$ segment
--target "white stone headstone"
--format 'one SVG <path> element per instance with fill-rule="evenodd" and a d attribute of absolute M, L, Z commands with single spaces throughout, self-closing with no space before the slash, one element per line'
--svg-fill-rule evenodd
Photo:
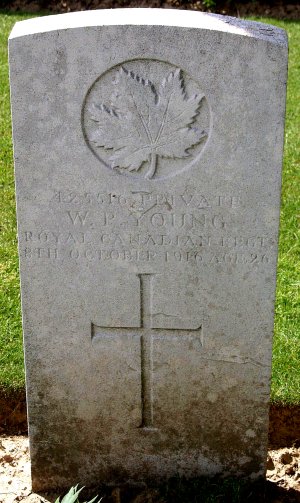
<path fill-rule="evenodd" d="M 161 481 L 175 475 L 190 477 L 218 474 L 262 476 L 265 470 L 274 304 L 286 82 L 287 44 L 285 32 L 275 27 L 214 15 L 183 11 L 132 9 L 73 13 L 23 21 L 15 25 L 9 40 L 10 69 L 23 318 L 33 489 L 81 484 Z"/>

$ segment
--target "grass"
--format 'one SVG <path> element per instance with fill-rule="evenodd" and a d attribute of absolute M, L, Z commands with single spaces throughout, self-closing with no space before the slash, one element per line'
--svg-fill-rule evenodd
<path fill-rule="evenodd" d="M 300 23 L 293 21 L 280 21 L 273 19 L 252 18 L 282 27 L 288 31 L 290 47 L 285 152 L 283 178 L 283 183 L 277 293 L 271 398 L 273 403 L 300 404 L 300 303 L 299 282 L 300 258 L 299 229 L 298 225 L 300 193 L 299 164 L 299 137 L 298 133 L 300 110 Z M 1 229 L 0 240 L 0 270 L 2 286 L 0 292 L 0 386 L 9 391 L 24 387 L 24 379 L 19 281 L 14 191 L 13 164 L 10 113 L 7 54 L 7 38 L 12 27 L 16 21 L 32 17 L 32 14 L 15 14 L 0 12 L 0 162 L 1 171 L 0 180 L 2 198 L 0 212 Z"/>
<path fill-rule="evenodd" d="M 287 98 L 285 142 L 285 149 L 282 186 L 281 216 L 277 281 L 274 342 L 273 349 L 272 390 L 271 397 L 273 402 L 289 404 L 300 404 L 300 398 L 300 246 L 299 210 L 300 196 L 300 146 L 299 135 L 300 113 L 300 22 L 270 19 L 252 18 L 258 21 L 264 21 L 287 30 L 289 39 L 289 66 Z"/>
<path fill-rule="evenodd" d="M 19 20 L 31 16 L 0 14 L 0 21 L 0 174 L 1 199 L 0 210 L 0 270 L 1 278 L 0 301 L 0 386 L 7 388 L 18 388 L 24 386 L 24 378 L 22 344 L 22 337 L 19 280 L 15 207 L 12 146 L 8 74 L 7 51 L 7 37 L 14 23 Z"/>

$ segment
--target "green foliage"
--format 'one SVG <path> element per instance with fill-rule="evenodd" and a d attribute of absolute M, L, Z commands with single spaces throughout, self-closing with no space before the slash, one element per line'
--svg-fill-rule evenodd
<path fill-rule="evenodd" d="M 214 9 L 216 6 L 216 1 L 214 0 L 202 0 L 203 5 L 208 9 Z"/>
<path fill-rule="evenodd" d="M 169 480 L 169 481 L 165 486 L 161 488 L 161 493 L 163 497 L 162 503 L 172 502 L 173 503 L 220 503 L 224 502 L 237 503 L 244 503 L 245 501 L 249 501 L 249 484 L 245 480 L 229 478 L 223 479 L 204 477 L 192 479 L 185 479 L 180 477 L 176 477 Z M 252 491 L 254 486 L 252 482 Z"/>
<path fill-rule="evenodd" d="M 300 404 L 300 283 L 299 279 L 300 263 L 300 238 L 299 215 L 300 193 L 300 142 L 299 129 L 300 107 L 300 23 L 296 22 L 262 18 L 251 18 L 257 21 L 269 23 L 287 30 L 289 41 L 289 61 L 285 137 L 285 149 L 282 184 L 281 213 L 276 299 L 272 378 L 271 399 L 273 403 Z"/>
<path fill-rule="evenodd" d="M 75 485 L 77 486 L 71 488 L 67 494 L 63 497 L 61 501 L 60 502 L 60 498 L 56 499 L 55 503 L 79 503 L 78 497 L 80 493 L 83 489 L 85 487 L 78 489 L 78 485 Z M 95 503 L 98 496 L 97 496 L 88 502 L 83 502 L 86 503 Z M 100 498 L 97 503 L 101 503 L 102 498 Z"/>
<path fill-rule="evenodd" d="M 33 16 L 27 15 L 16 15 L 0 14 L 0 189 L 1 193 L 0 216 L 1 225 L 0 230 L 0 325 L 0 385 L 9 388 L 18 388 L 24 385 L 21 317 L 18 260 L 15 207 L 12 142 L 8 72 L 7 49 L 7 38 L 12 27 L 16 21 Z"/>

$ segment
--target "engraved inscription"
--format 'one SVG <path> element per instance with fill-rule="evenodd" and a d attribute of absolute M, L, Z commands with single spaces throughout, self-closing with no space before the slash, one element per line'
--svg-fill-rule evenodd
<path fill-rule="evenodd" d="M 196 158 L 206 143 L 209 130 L 209 114 L 207 100 L 197 84 L 182 70 L 168 63 L 151 60 L 136 60 L 126 62 L 111 69 L 98 79 L 88 92 L 83 108 L 83 128 L 86 141 L 94 153 L 111 168 L 122 174 L 133 174 L 149 179 L 155 179 L 175 174 Z"/>
<path fill-rule="evenodd" d="M 111 327 L 97 326 L 92 323 L 92 342 L 101 341 L 106 335 L 115 336 L 129 335 L 136 336 L 140 335 L 141 341 L 141 382 L 142 428 L 154 429 L 153 404 L 153 338 L 157 337 L 161 338 L 163 332 L 164 338 L 168 337 L 168 334 L 172 336 L 172 332 L 181 338 L 192 338 L 197 344 L 197 348 L 202 348 L 204 343 L 203 339 L 202 320 L 199 326 L 186 329 L 170 328 L 157 328 L 154 324 L 154 317 L 163 313 L 153 313 L 152 305 L 153 291 L 153 274 L 139 274 L 140 288 L 140 323 L 138 327 Z M 176 316 L 168 314 L 168 318 L 176 318 Z"/>
<path fill-rule="evenodd" d="M 246 218 L 248 214 L 247 201 L 234 194 L 197 193 L 192 187 L 187 187 L 178 193 L 150 191 L 98 192 L 96 188 L 94 192 L 55 191 L 49 201 L 52 212 L 57 213 L 57 226 L 27 229 L 20 237 L 20 245 L 21 255 L 28 260 L 44 260 L 59 261 L 63 260 L 96 262 L 141 263 L 161 264 L 166 263 L 179 263 L 199 267 L 237 268 L 241 265 L 248 264 L 250 268 L 276 262 L 276 241 L 267 234 L 249 234 L 237 233 L 241 212 Z"/>

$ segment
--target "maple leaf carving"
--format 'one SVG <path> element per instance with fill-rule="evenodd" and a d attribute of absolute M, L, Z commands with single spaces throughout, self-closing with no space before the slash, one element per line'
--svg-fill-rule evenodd
<path fill-rule="evenodd" d="M 185 158 L 191 155 L 189 150 L 207 136 L 206 132 L 197 125 L 196 120 L 199 113 L 203 96 L 195 95 L 189 98 L 186 93 L 181 69 L 172 70 L 162 81 L 157 91 L 150 80 L 143 78 L 122 66 L 118 71 L 114 83 L 114 90 L 110 98 L 110 104 L 95 104 L 90 108 L 91 119 L 97 123 L 97 127 L 90 140 L 98 147 L 103 147 L 111 152 L 109 159 L 113 168 L 121 168 L 131 171 L 138 171 L 146 161 L 149 167 L 145 177 L 151 179 L 155 174 L 158 156 L 166 158 Z"/>

